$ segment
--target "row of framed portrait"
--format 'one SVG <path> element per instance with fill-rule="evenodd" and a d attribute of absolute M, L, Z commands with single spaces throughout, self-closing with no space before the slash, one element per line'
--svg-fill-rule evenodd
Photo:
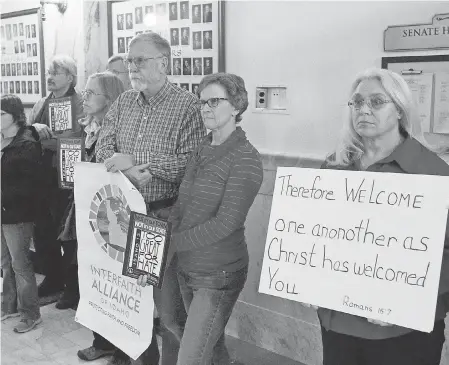
<path fill-rule="evenodd" d="M 198 90 L 199 84 L 195 83 L 190 84 L 188 83 L 176 83 L 174 82 L 172 83 L 187 91 L 189 91 L 198 96 Z"/>
<path fill-rule="evenodd" d="M 12 77 L 16 76 L 39 75 L 39 71 L 38 62 L 25 62 L 21 63 L 1 64 L 1 77 L 9 76 L 13 76 Z"/>
<path fill-rule="evenodd" d="M 24 23 L 16 23 L 14 24 L 8 24 L 0 27 L 0 35 L 2 40 L 6 39 L 7 40 L 11 40 L 15 38 L 21 37 L 32 38 L 37 38 L 36 28 L 37 29 L 35 24 L 31 24 L 24 27 Z M 25 27 L 25 32 L 24 30 Z"/>
<path fill-rule="evenodd" d="M 26 44 L 26 53 L 27 57 L 35 57 L 38 55 L 37 52 L 37 43 L 30 43 Z M 21 41 L 16 40 L 15 42 L 14 40 L 14 53 L 17 54 L 21 53 L 25 53 L 25 41 L 23 40 L 19 40 Z"/>
<path fill-rule="evenodd" d="M 135 7 L 133 12 L 117 14 L 117 31 L 132 30 L 137 25 L 144 23 L 144 11 L 146 16 L 149 14 L 153 14 L 159 17 L 163 17 L 167 15 L 166 3 L 161 3 L 161 4 L 141 6 Z M 182 1 L 180 2 L 172 2 L 168 3 L 168 15 L 170 21 L 185 20 L 190 20 L 190 6 L 189 1 Z M 202 4 L 192 5 L 192 16 L 191 21 L 193 24 L 204 23 L 212 23 L 212 3 L 208 3 L 206 4 Z"/>
<path fill-rule="evenodd" d="M 168 74 L 175 76 L 188 76 L 197 75 L 199 76 L 204 75 L 208 75 L 213 73 L 213 57 L 206 57 L 202 58 L 200 57 L 196 57 L 192 58 L 188 57 L 189 58 L 173 58 L 172 63 L 172 70 L 169 70 Z"/>
<path fill-rule="evenodd" d="M 206 49 L 213 49 L 212 30 L 206 30 L 204 31 L 192 31 L 192 46 L 193 50 Z M 171 46 L 189 46 L 191 42 L 190 27 L 182 27 L 180 28 L 170 28 L 170 42 Z"/>
<path fill-rule="evenodd" d="M 0 83 L 0 93 L 5 94 L 31 94 L 40 95 L 40 90 L 39 81 L 5 81 Z"/>

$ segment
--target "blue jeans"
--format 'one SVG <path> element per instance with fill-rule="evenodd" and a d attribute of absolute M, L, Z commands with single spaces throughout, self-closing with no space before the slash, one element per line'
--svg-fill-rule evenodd
<path fill-rule="evenodd" d="M 231 360 L 225 345 L 224 334 L 225 328 L 239 295 L 243 288 L 247 277 L 247 267 L 235 272 L 218 271 L 211 273 L 185 272 L 180 269 L 177 274 L 182 297 L 187 314 L 187 320 L 184 328 L 178 356 L 177 365 L 229 365 Z"/>
<path fill-rule="evenodd" d="M 4 312 L 19 312 L 23 319 L 38 319 L 40 316 L 40 311 L 36 280 L 29 254 L 30 243 L 33 233 L 33 222 L 25 222 L 27 223 L 9 224 L 2 224 L 1 229 L 1 265 L 3 272 L 3 297 L 1 305 Z"/>

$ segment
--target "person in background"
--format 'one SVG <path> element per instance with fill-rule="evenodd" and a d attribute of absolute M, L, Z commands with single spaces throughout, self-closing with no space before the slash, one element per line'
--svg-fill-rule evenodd
<path fill-rule="evenodd" d="M 449 166 L 413 136 L 412 127 L 418 121 L 411 91 L 403 78 L 392 71 L 374 68 L 366 70 L 357 77 L 351 88 L 349 105 L 350 113 L 345 125 L 344 133 L 336 150 L 324 163 L 323 168 L 341 170 L 449 176 Z M 445 238 L 445 245 L 436 311 L 434 329 L 430 334 L 374 320 L 322 308 L 317 309 L 322 331 L 324 365 L 396 365 L 400 364 L 415 365 L 439 365 L 444 341 L 444 319 L 449 308 L 449 221 Z"/>
<path fill-rule="evenodd" d="M 131 84 L 129 76 L 129 72 L 126 68 L 123 61 L 123 57 L 119 55 L 112 55 L 108 60 L 107 64 L 107 68 L 106 70 L 112 73 L 118 77 L 122 82 L 124 86 L 125 90 L 127 90 L 131 89 Z"/>
<path fill-rule="evenodd" d="M 84 116 L 82 105 L 82 96 L 74 90 L 77 82 L 77 68 L 75 60 L 65 55 L 56 55 L 50 60 L 47 76 L 47 86 L 50 93 L 48 97 L 43 98 L 36 103 L 31 111 L 28 123 L 36 129 L 41 137 L 43 150 L 43 165 L 40 173 L 47 179 L 47 183 L 41 192 L 46 198 L 36 221 L 34 240 L 36 255 L 45 276 L 44 280 L 38 287 L 39 296 L 44 297 L 58 292 L 64 289 L 67 285 L 73 286 L 78 284 L 64 282 L 64 275 L 63 260 L 61 252 L 61 242 L 57 240 L 59 227 L 62 216 L 69 203 L 70 190 L 59 189 L 58 182 L 56 149 L 57 151 L 57 142 L 56 135 L 63 137 L 78 137 L 82 135 L 81 125 L 76 122 Z M 71 99 L 72 117 L 72 125 L 69 130 L 53 132 L 50 127 L 49 112 L 49 101 L 67 96 Z"/>
<path fill-rule="evenodd" d="M 205 135 L 206 131 L 201 121 L 201 114 L 194 95 L 181 89 L 169 82 L 166 73 L 170 63 L 171 49 L 167 40 L 153 32 L 145 32 L 134 37 L 130 43 L 130 50 L 125 62 L 128 68 L 133 89 L 122 94 L 111 107 L 104 119 L 104 124 L 96 148 L 97 162 L 104 162 L 109 172 L 121 170 L 143 195 L 147 208 L 147 214 L 163 218 L 167 218 L 176 199 L 180 182 L 184 174 L 186 165 L 191 153 Z M 169 327 L 169 322 L 176 318 L 185 316 L 175 272 L 176 262 L 172 261 L 167 266 L 161 290 L 154 288 L 154 301 L 163 326 Z M 162 364 L 172 364 L 176 362 L 179 344 L 169 331 L 162 330 Z M 159 364 L 159 353 L 155 333 L 155 326 L 153 326 L 153 340 L 140 359 L 147 365 Z M 130 358 L 118 350 L 114 355 L 112 364 L 130 364 Z"/>
<path fill-rule="evenodd" d="M 263 168 L 259 153 L 247 139 L 244 131 L 237 124 L 241 121 L 243 112 L 248 108 L 248 98 L 243 79 L 233 74 L 217 73 L 203 78 L 199 86 L 200 101 L 204 126 L 211 131 L 194 152 L 180 187 L 179 196 L 170 216 L 173 226 L 171 240 L 178 262 L 177 276 L 187 315 L 185 326 L 179 325 L 171 330 L 181 338 L 181 342 L 177 365 L 204 364 L 231 364 L 231 359 L 225 346 L 224 331 L 234 306 L 246 281 L 249 260 L 244 225 L 249 210 L 260 188 L 263 178 Z M 147 277 L 142 275 L 137 282 L 141 285 L 145 285 Z"/>
<path fill-rule="evenodd" d="M 83 106 L 86 117 L 78 121 L 81 125 L 84 131 L 85 139 L 85 161 L 95 162 L 95 156 L 94 151 L 96 143 L 101 127 L 103 118 L 111 105 L 124 90 L 123 84 L 118 77 L 108 72 L 92 74 L 88 79 L 85 90 L 82 93 L 84 101 Z M 77 249 L 74 196 L 72 192 L 68 206 L 62 218 L 61 227 L 58 238 L 61 243 L 64 250 L 64 274 L 66 286 L 64 292 L 57 305 L 59 309 L 76 308 L 79 301 L 78 268 L 77 261 Z M 97 347 L 102 348 L 101 340 Z"/>
<path fill-rule="evenodd" d="M 23 105 L 20 99 L 14 95 L 2 95 L 1 100 L 1 205 L 1 266 L 3 273 L 3 287 L 1 307 L 1 321 L 20 315 L 21 319 L 14 331 L 20 333 L 28 332 L 42 322 L 40 311 L 36 280 L 29 254 L 30 245 L 33 234 L 33 223 L 36 217 L 40 193 L 40 165 L 42 157 L 41 145 L 34 130 L 26 126 L 26 119 Z"/>

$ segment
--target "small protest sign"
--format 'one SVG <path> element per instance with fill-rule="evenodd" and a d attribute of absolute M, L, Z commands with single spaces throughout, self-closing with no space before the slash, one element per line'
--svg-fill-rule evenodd
<path fill-rule="evenodd" d="M 72 120 L 73 120 L 72 112 L 71 97 L 63 97 L 65 98 L 50 99 L 48 106 L 49 119 L 50 123 L 50 127 L 53 132 L 59 132 L 72 129 L 73 124 Z"/>
<path fill-rule="evenodd" d="M 75 164 L 83 161 L 84 157 L 84 142 L 83 138 L 64 138 L 60 137 L 62 138 L 58 138 L 57 152 L 58 158 L 58 181 L 60 188 L 67 189 L 73 189 L 74 183 Z"/>
<path fill-rule="evenodd" d="M 277 172 L 259 287 L 259 292 L 367 318 L 374 319 L 430 333 L 433 328 L 448 212 L 449 192 L 449 177 L 441 176 L 419 175 L 279 167 Z"/>
<path fill-rule="evenodd" d="M 164 220 L 158 219 L 134 212 L 131 212 L 130 227 L 128 231 L 128 236 L 122 274 L 133 278 L 137 278 L 141 275 L 148 275 L 147 283 L 156 287 L 160 288 L 162 284 L 164 271 L 166 263 L 171 231 L 171 223 Z"/>

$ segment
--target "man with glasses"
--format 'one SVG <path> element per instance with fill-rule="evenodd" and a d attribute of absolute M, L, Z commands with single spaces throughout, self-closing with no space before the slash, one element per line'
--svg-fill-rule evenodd
<path fill-rule="evenodd" d="M 170 63 L 171 49 L 167 40 L 153 32 L 138 34 L 131 40 L 129 52 L 124 61 L 128 68 L 133 89 L 124 93 L 115 101 L 106 115 L 96 148 L 97 162 L 104 162 L 109 171 L 121 170 L 139 190 L 145 199 L 148 214 L 163 218 L 167 218 L 177 197 L 179 185 L 183 177 L 189 156 L 206 134 L 196 97 L 169 82 L 166 73 Z M 155 304 L 163 325 L 168 321 L 183 320 L 186 316 L 179 290 L 176 274 L 176 258 L 169 257 L 162 288 L 153 288 Z M 176 364 L 180 339 L 166 329 L 162 331 L 162 364 Z M 141 357 L 143 363 L 147 365 L 155 365 L 159 363 L 159 353 L 153 325 L 153 336 L 151 344 Z M 110 364 L 130 364 L 130 359 L 120 351 L 116 351 Z"/>
<path fill-rule="evenodd" d="M 77 275 L 68 275 L 66 264 L 72 261 L 72 257 L 66 257 L 66 252 L 74 252 L 70 249 L 64 250 L 64 258 L 61 254 L 62 243 L 57 240 L 60 223 L 69 200 L 70 190 L 59 189 L 58 183 L 56 149 L 57 151 L 57 140 L 54 135 L 66 137 L 81 136 L 82 130 L 77 121 L 84 116 L 82 104 L 83 100 L 81 96 L 75 89 L 77 81 L 77 66 L 75 60 L 65 55 L 57 55 L 51 59 L 47 73 L 47 87 L 50 92 L 49 96 L 41 99 L 34 105 L 27 122 L 32 125 L 39 134 L 44 152 L 43 160 L 42 173 L 46 188 L 42 193 L 41 215 L 39 213 L 39 220 L 35 222 L 35 233 L 34 238 L 37 260 L 45 276 L 44 281 L 38 286 L 38 293 L 40 297 L 46 297 L 64 290 L 63 294 L 56 305 L 57 309 L 65 309 L 75 306 L 78 301 L 77 289 L 78 283 Z M 70 129 L 62 131 L 54 131 L 50 128 L 49 103 L 54 100 L 67 97 L 71 99 L 72 117 L 72 124 Z"/>
<path fill-rule="evenodd" d="M 128 70 L 124 64 L 123 57 L 119 55 L 114 55 L 109 58 L 107 65 L 107 69 L 106 70 L 116 75 L 122 82 L 124 86 L 125 90 L 127 90 L 131 89 L 131 84 Z"/>

